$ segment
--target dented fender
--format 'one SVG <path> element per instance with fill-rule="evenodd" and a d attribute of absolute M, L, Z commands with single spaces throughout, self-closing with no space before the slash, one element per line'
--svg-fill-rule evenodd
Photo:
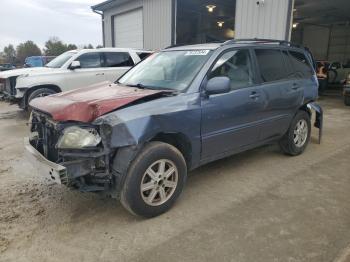
<path fill-rule="evenodd" d="M 94 125 L 99 126 L 103 133 L 107 133 L 108 144 L 111 149 L 118 149 L 126 147 L 141 145 L 150 141 L 158 135 L 163 134 L 171 135 L 172 134 L 180 135 L 185 138 L 191 147 L 192 153 L 192 164 L 195 165 L 199 163 L 201 144 L 201 113 L 200 94 L 194 93 L 162 98 L 135 105 L 115 111 L 100 117 L 93 122 Z"/>
<path fill-rule="evenodd" d="M 310 111 L 314 111 L 316 115 L 314 126 L 315 127 L 319 129 L 319 134 L 318 141 L 319 145 L 321 142 L 323 131 L 323 111 L 322 107 L 318 104 L 314 102 L 312 102 L 307 104 L 307 107 Z"/>

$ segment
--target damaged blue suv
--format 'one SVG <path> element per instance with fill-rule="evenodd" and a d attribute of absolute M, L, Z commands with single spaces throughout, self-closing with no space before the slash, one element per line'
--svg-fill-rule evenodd
<path fill-rule="evenodd" d="M 57 182 L 84 192 L 102 192 L 120 200 L 131 213 L 146 217 L 152 217 L 166 212 L 174 203 L 182 191 L 189 171 L 212 161 L 267 144 L 277 142 L 284 153 L 293 156 L 301 154 L 310 142 L 311 118 L 315 112 L 315 125 L 322 132 L 322 109 L 314 103 L 318 95 L 318 84 L 311 53 L 306 49 L 284 41 L 255 39 L 249 40 L 234 40 L 223 43 L 172 47 L 154 54 L 134 67 L 114 83 L 105 82 L 89 87 L 35 99 L 30 104 L 32 108 L 31 135 L 26 141 L 27 155 L 40 172 Z"/>

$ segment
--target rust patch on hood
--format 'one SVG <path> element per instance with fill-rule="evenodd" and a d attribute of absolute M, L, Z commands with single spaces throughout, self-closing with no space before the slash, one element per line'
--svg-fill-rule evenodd
<path fill-rule="evenodd" d="M 112 84 L 109 82 L 104 82 L 90 87 L 77 89 L 40 98 L 35 99 L 30 102 L 31 107 L 40 111 L 50 114 L 55 121 L 68 121 L 91 122 L 100 116 L 113 111 L 128 104 L 143 98 L 166 92 L 163 90 L 153 90 L 141 89 L 124 86 L 117 84 Z"/>

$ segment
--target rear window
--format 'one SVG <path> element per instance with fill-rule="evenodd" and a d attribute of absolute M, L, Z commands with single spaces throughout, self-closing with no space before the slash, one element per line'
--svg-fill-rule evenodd
<path fill-rule="evenodd" d="M 129 53 L 125 52 L 107 52 L 105 53 L 106 67 L 130 67 L 134 65 L 134 63 Z"/>
<path fill-rule="evenodd" d="M 286 70 L 284 61 L 280 50 L 266 49 L 256 49 L 255 51 L 260 72 L 261 79 L 265 82 L 269 82 L 281 80 L 287 78 L 288 78 L 288 74 Z"/>
<path fill-rule="evenodd" d="M 309 77 L 313 75 L 313 71 L 311 66 L 305 55 L 302 53 L 294 51 L 289 51 L 290 57 L 292 63 L 297 76 L 302 77 L 300 78 L 305 78 Z"/>

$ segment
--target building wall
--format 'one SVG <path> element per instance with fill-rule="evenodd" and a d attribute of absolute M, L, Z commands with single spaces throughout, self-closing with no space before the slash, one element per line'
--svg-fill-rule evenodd
<path fill-rule="evenodd" d="M 297 29 L 293 31 L 293 36 L 292 41 L 303 45 L 309 48 L 313 54 L 316 60 L 325 60 L 341 62 L 346 63 L 350 56 L 350 26 L 344 25 L 335 25 L 326 27 L 326 26 L 307 25 Z"/>
<path fill-rule="evenodd" d="M 293 7 L 293 0 L 266 0 L 262 1 L 256 0 L 236 0 L 236 15 L 235 38 L 262 38 L 286 40 L 290 39 L 291 20 Z M 258 6 L 257 2 L 261 2 Z"/>
<path fill-rule="evenodd" d="M 331 30 L 331 33 L 328 54 L 328 59 L 331 61 L 337 61 L 345 63 L 347 63 L 350 58 L 350 25 L 338 25 L 336 26 L 332 26 L 330 30 Z"/>
<path fill-rule="evenodd" d="M 113 16 L 135 9 L 140 8 L 144 5 L 142 0 L 133 0 L 135 1 L 130 1 L 104 11 L 104 35 L 105 39 L 104 44 L 105 42 L 105 47 L 113 47 L 113 35 L 112 30 L 113 32 L 113 25 L 112 27 L 113 21 Z"/>
<path fill-rule="evenodd" d="M 143 8 L 144 44 L 144 49 L 152 49 L 154 50 L 161 49 L 167 46 L 171 45 L 172 33 L 172 0 L 132 0 L 109 9 L 104 12 L 104 42 L 106 47 L 113 47 L 113 16 L 139 8 Z"/>
<path fill-rule="evenodd" d="M 144 28 L 144 48 L 147 49 L 159 50 L 171 45 L 172 33 L 172 0 L 143 0 L 143 6 Z"/>
<path fill-rule="evenodd" d="M 310 49 L 312 53 L 316 60 L 327 60 L 328 54 L 328 48 L 329 40 L 330 28 L 328 27 L 318 26 L 314 26 L 310 25 L 303 28 L 302 33 L 303 37 L 302 40 L 302 44 Z"/>

